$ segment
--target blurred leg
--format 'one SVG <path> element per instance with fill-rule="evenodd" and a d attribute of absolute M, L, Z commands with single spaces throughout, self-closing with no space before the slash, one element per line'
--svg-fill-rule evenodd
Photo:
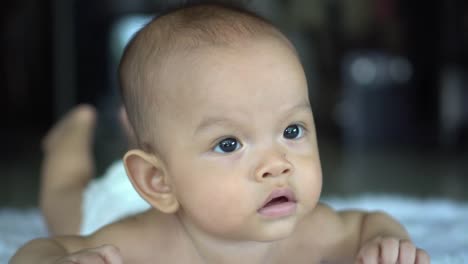
<path fill-rule="evenodd" d="M 89 182 L 94 176 L 95 167 L 92 152 L 92 148 L 96 116 L 95 109 L 87 105 L 82 105 L 75 108 L 71 111 L 48 132 L 43 142 L 44 158 L 42 162 L 41 181 L 39 202 L 51 235 L 79 234 L 82 216 L 82 199 L 84 190 Z"/>

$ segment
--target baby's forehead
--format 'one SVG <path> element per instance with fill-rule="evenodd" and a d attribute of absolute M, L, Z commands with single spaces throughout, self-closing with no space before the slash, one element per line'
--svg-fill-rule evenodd
<path fill-rule="evenodd" d="M 158 83 L 163 87 L 174 87 L 173 82 L 178 82 L 182 80 L 193 82 L 199 81 L 200 79 L 209 80 L 216 79 L 220 71 L 230 71 L 229 77 L 237 78 L 237 69 L 250 70 L 252 74 L 250 77 L 255 79 L 257 77 L 255 73 L 270 75 L 270 71 L 269 66 L 281 64 L 284 66 L 291 65 L 291 61 L 294 61 L 293 65 L 301 67 L 300 63 L 294 50 L 289 47 L 288 43 L 275 37 L 259 37 L 248 39 L 240 40 L 234 43 L 219 45 L 206 44 L 195 47 L 174 50 L 169 54 L 165 54 L 164 57 L 159 59 L 159 63 L 153 63 L 147 64 L 148 66 L 146 73 L 150 79 L 150 85 L 154 85 Z M 288 75 L 291 71 L 283 71 L 281 75 Z M 262 61 L 266 61 L 263 65 L 257 62 Z M 164 86 L 160 83 L 164 81 Z M 272 64 L 267 65 L 268 61 Z"/>
<path fill-rule="evenodd" d="M 240 100 L 257 92 L 269 93 L 270 91 L 267 87 L 279 86 L 288 87 L 304 87 L 302 66 L 295 56 L 284 43 L 279 43 L 275 40 L 264 39 L 266 40 L 254 40 L 241 46 L 234 47 L 230 46 L 210 46 L 199 48 L 190 52 L 182 52 L 173 56 L 167 60 L 163 69 L 157 69 L 158 74 L 148 74 L 152 76 L 159 75 L 156 81 L 148 82 L 150 88 L 157 93 L 160 100 L 171 101 L 176 101 L 184 99 L 196 100 L 198 98 L 217 98 L 226 100 L 230 98 Z"/>
<path fill-rule="evenodd" d="M 285 40 L 276 36 L 255 36 L 257 37 L 240 38 L 235 41 L 228 43 L 215 44 L 211 43 L 200 43 L 195 45 L 180 43 L 167 48 L 163 53 L 161 47 L 151 55 L 142 57 L 140 63 L 144 65 L 142 72 L 152 85 L 170 75 L 176 74 L 182 77 L 186 77 L 188 72 L 196 72 L 201 75 L 211 76 L 212 72 L 204 70 L 200 65 L 211 64 L 214 68 L 223 63 L 226 58 L 237 58 L 250 52 L 250 60 L 254 60 L 266 50 L 257 50 L 258 54 L 253 47 L 259 46 L 268 47 L 276 46 L 281 48 L 268 48 L 269 56 L 274 57 L 284 56 L 286 52 L 288 57 L 293 57 L 297 58 L 296 50 Z M 242 60 L 229 60 L 229 65 L 240 67 L 251 65 L 248 61 L 243 61 Z"/>

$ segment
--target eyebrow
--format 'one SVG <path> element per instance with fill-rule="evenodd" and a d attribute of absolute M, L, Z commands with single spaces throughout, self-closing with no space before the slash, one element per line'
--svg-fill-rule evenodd
<path fill-rule="evenodd" d="M 228 124 L 232 124 L 233 120 L 224 116 L 210 116 L 205 118 L 204 118 L 200 124 L 199 124 L 195 130 L 194 134 L 197 134 L 208 127 L 215 126 L 220 126 L 227 123 Z M 300 111 L 311 111 L 311 107 L 309 102 L 303 102 L 301 103 L 293 106 L 285 111 L 286 112 L 286 116 L 288 116 L 295 112 Z"/>
<path fill-rule="evenodd" d="M 312 111 L 310 103 L 306 101 L 307 102 L 302 102 L 296 105 L 295 105 L 286 111 L 287 115 L 291 115 L 289 114 L 299 111 Z"/>
<path fill-rule="evenodd" d="M 194 134 L 196 135 L 197 134 L 209 127 L 214 126 L 220 126 L 223 124 L 227 124 L 232 123 L 232 119 L 226 117 L 220 116 L 211 116 L 203 119 L 203 121 L 199 124 L 195 130 Z"/>

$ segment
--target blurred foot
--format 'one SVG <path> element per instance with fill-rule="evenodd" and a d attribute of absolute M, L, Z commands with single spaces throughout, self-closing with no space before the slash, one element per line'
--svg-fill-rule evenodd
<path fill-rule="evenodd" d="M 96 113 L 94 108 L 88 105 L 80 105 L 75 108 L 64 116 L 48 133 L 43 141 L 43 147 L 44 157 L 42 165 L 40 195 L 40 205 L 45 217 L 51 234 L 55 235 L 74 234 L 78 234 L 80 229 L 82 213 L 81 208 L 83 191 L 88 183 L 93 177 L 95 168 L 92 152 L 92 147 L 96 117 Z"/>

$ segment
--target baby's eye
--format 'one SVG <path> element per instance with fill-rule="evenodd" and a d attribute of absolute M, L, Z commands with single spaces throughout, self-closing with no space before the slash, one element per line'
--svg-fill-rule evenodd
<path fill-rule="evenodd" d="M 283 135 L 286 139 L 295 139 L 300 138 L 302 137 L 304 133 L 304 128 L 300 125 L 294 124 L 289 126 L 284 130 Z"/>
<path fill-rule="evenodd" d="M 240 148 L 241 144 L 239 143 L 237 139 L 233 138 L 226 138 L 222 140 L 215 146 L 214 151 L 220 153 L 229 153 L 234 151 Z"/>

